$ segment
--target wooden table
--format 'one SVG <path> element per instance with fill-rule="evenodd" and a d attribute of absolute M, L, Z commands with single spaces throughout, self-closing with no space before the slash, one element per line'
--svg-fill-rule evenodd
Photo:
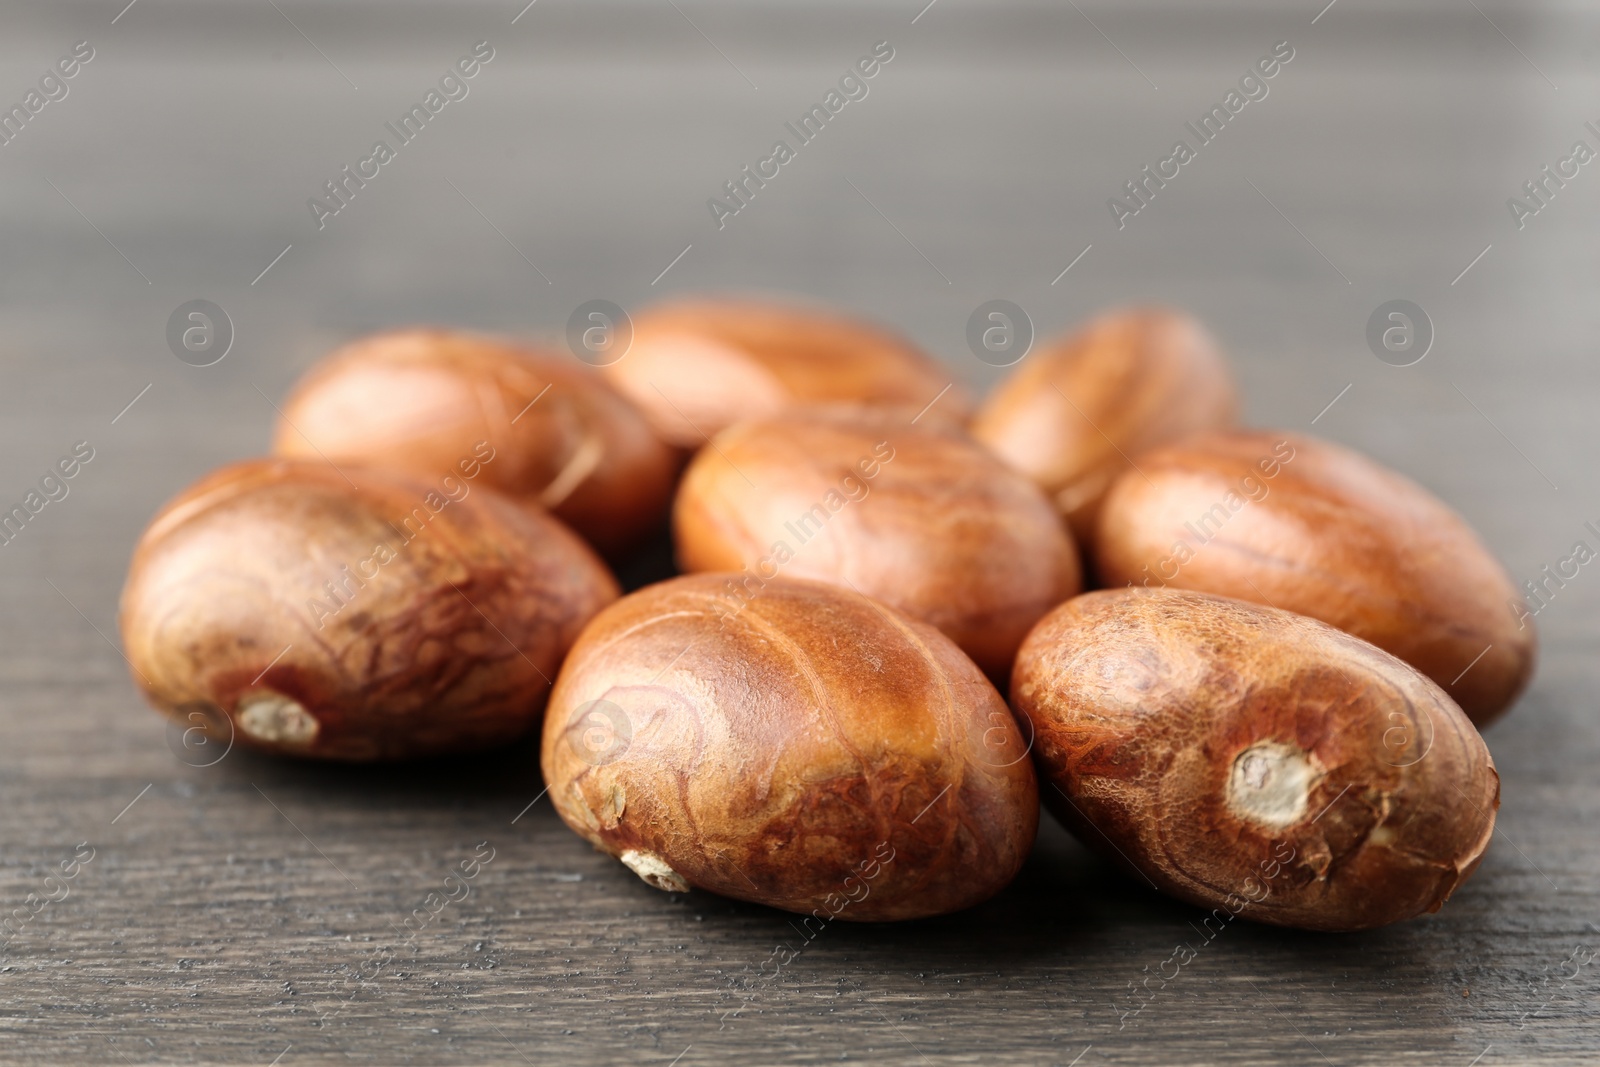
<path fill-rule="evenodd" d="M 152 510 L 207 468 L 264 450 L 276 403 L 295 376 L 337 341 L 383 326 L 427 320 L 555 336 L 580 302 L 603 297 L 629 307 L 679 291 L 795 290 L 901 326 L 979 389 L 999 376 L 966 350 L 966 317 L 991 297 L 1018 302 L 1045 336 L 1117 301 L 1158 300 L 1190 308 L 1211 323 L 1236 360 L 1251 421 L 1327 435 L 1404 469 L 1466 514 L 1520 582 L 1566 555 L 1600 515 L 1594 289 L 1600 168 L 1585 166 L 1519 226 L 1506 202 L 1581 139 L 1600 149 L 1600 20 L 1562 5 L 1335 3 L 1202 5 L 836 3 L 472 3 L 444 6 L 180 0 L 36 2 L 0 11 L 0 103 L 11 103 L 85 39 L 95 54 L 0 152 L 0 504 L 11 505 L 80 440 L 94 457 L 0 554 L 0 902 L 18 908 L 84 842 L 69 893 L 24 922 L 0 959 L 0 1062 L 213 1063 L 1097 1064 L 1178 1063 L 1482 1064 L 1599 1062 L 1600 916 L 1597 615 L 1600 575 L 1584 568 L 1539 615 L 1544 657 L 1532 691 L 1488 737 L 1505 783 L 1498 835 L 1480 872 L 1439 915 L 1354 937 L 1305 935 L 1242 923 L 1228 928 L 1135 1016 L 1132 988 L 1195 935 L 1196 913 L 1111 872 L 1048 821 L 1023 876 L 991 904 L 943 920 L 884 927 L 836 925 L 742 999 L 729 982 L 799 937 L 786 915 L 699 894 L 659 894 L 567 832 L 544 801 L 532 747 L 448 762 L 377 768 L 299 765 L 233 752 L 211 767 L 187 766 L 135 693 L 117 646 L 116 601 L 130 548 Z M 881 39 L 895 58 L 721 230 L 706 204 Z M 494 58 L 321 229 L 307 204 L 480 39 Z M 1283 40 L 1295 57 L 1119 231 L 1107 203 Z M 1393 298 L 1424 307 L 1437 336 L 1421 363 L 1392 367 L 1368 350 L 1367 318 Z M 168 316 L 192 298 L 223 306 L 236 336 L 220 363 L 192 367 L 168 350 Z M 395 928 L 481 841 L 494 851 L 470 893 L 408 941 Z"/>

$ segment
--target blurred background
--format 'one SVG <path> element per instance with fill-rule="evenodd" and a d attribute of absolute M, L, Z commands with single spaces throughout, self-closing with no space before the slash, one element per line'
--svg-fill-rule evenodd
<path fill-rule="evenodd" d="M 1134 1017 L 1133 989 L 1189 934 L 1194 915 L 1103 868 L 1050 823 L 1020 883 L 974 913 L 907 927 L 834 929 L 732 1016 L 727 981 L 793 934 L 779 913 L 696 895 L 668 900 L 586 849 L 542 804 L 532 750 L 422 767 L 344 772 L 232 755 L 201 769 L 175 758 L 116 650 L 115 603 L 133 540 L 157 506 L 211 466 L 265 451 L 275 408 L 293 378 L 337 343 L 378 328 L 429 321 L 562 340 L 568 315 L 593 298 L 633 308 L 682 292 L 794 292 L 902 329 L 980 391 L 1003 374 L 968 350 L 967 318 L 988 299 L 1013 301 L 1045 338 L 1112 304 L 1170 302 L 1206 320 L 1236 362 L 1249 422 L 1328 436 L 1408 473 L 1466 515 L 1520 583 L 1539 578 L 1600 520 L 1596 271 L 1600 166 L 1546 180 L 1579 140 L 1600 153 L 1600 12 L 1593 4 L 1469 0 L 1189 3 L 711 0 L 395 3 L 286 0 L 9 0 L 0 11 L 0 108 L 23 107 L 0 150 L 0 504 L 9 507 L 80 441 L 93 460 L 0 554 L 0 906 L 20 908 L 81 841 L 95 852 L 67 896 L 34 915 L 0 957 L 0 1061 L 109 1063 L 520 1062 L 992 1063 L 1593 1063 L 1600 873 L 1594 850 L 1598 578 L 1580 573 L 1540 612 L 1541 672 L 1520 707 L 1487 734 L 1505 782 L 1499 835 L 1481 872 L 1438 917 L 1337 939 L 1239 925 Z M 344 984 L 455 861 L 486 839 L 497 853 L 475 890 L 340 1009 Z M 1197 155 L 1121 226 L 1108 201 L 1160 160 L 1274 48 L 1293 56 Z M 175 356 L 168 321 L 194 299 L 219 306 L 230 338 L 217 362 Z M 804 146 L 788 130 L 882 41 L 894 57 Z M 407 144 L 387 131 L 476 47 L 492 56 Z M 783 139 L 796 157 L 721 225 L 707 202 Z M 1418 347 L 1401 358 L 1368 342 L 1368 319 L 1394 299 L 1418 306 Z M 382 139 L 398 150 L 334 215 L 307 206 Z"/>

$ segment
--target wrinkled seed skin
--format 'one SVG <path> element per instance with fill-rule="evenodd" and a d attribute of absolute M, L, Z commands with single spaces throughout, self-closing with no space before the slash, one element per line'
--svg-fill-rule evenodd
<path fill-rule="evenodd" d="M 1011 881 L 1029 852 L 1038 824 L 1037 786 L 1024 738 L 999 695 L 974 664 L 940 633 L 854 593 L 810 581 L 779 580 L 730 619 L 725 617 L 724 574 L 676 578 L 630 595 L 600 614 L 581 636 L 557 682 L 543 736 L 542 763 L 552 803 L 569 826 L 609 855 L 642 852 L 659 858 L 688 885 L 826 920 L 875 921 L 909 919 L 955 911 L 987 899 Z M 613 702 L 631 725 L 631 739 L 616 757 L 602 761 L 584 756 L 581 709 L 597 699 Z"/>
<path fill-rule="evenodd" d="M 572 358 L 489 336 L 436 328 L 410 328 L 378 334 L 349 343 L 315 365 L 297 384 L 285 404 L 275 432 L 274 452 L 281 456 L 393 468 L 437 483 L 444 475 L 463 479 L 462 460 L 478 468 L 477 481 L 547 508 L 609 556 L 616 557 L 662 526 L 681 459 L 651 432 L 642 415 L 597 374 Z M 484 440 L 494 450 L 491 462 L 474 464 L 474 446 Z"/>
<path fill-rule="evenodd" d="M 696 456 L 686 473 L 674 506 L 674 528 L 679 564 L 687 572 L 745 570 L 752 591 L 771 573 L 832 582 L 871 596 L 943 631 L 1002 685 L 1023 637 L 1046 611 L 1080 591 L 1081 575 L 1075 546 L 1056 513 L 1037 487 L 960 432 L 949 427 L 909 425 L 913 413 L 811 408 L 732 426 Z M 781 543 L 794 557 L 779 564 L 773 547 Z"/>
<path fill-rule="evenodd" d="M 1234 424 L 1238 398 L 1227 363 L 1207 331 L 1192 317 L 1160 308 L 1135 308 L 1104 313 L 1076 332 L 1036 349 L 987 397 L 972 421 L 972 435 L 1044 488 L 1081 540 L 1091 535 L 1100 504 L 1112 481 L 1144 452 L 1202 430 Z"/>
<path fill-rule="evenodd" d="M 424 502 L 430 484 L 373 469 L 344 468 L 359 490 L 324 463 L 261 459 L 222 468 L 188 489 L 158 513 L 138 543 L 122 598 L 120 628 L 136 681 L 153 707 L 187 727 L 196 708 L 226 712 L 239 744 L 284 754 L 353 761 L 399 759 L 478 749 L 511 741 L 535 726 L 563 656 L 588 618 L 619 594 L 614 579 L 585 543 L 549 515 L 479 487 L 432 515 Z M 250 735 L 242 710 L 274 694 L 299 704 L 316 722 L 315 736 L 305 744 Z M 322 583 L 345 581 L 340 564 L 377 575 L 352 591 L 336 613 L 317 610 L 336 606 Z M 389 563 L 371 563 L 379 543 L 395 552 Z M 424 526 L 414 516 L 418 506 L 431 516 Z M 423 532 L 404 544 L 402 533 Z"/>
<path fill-rule="evenodd" d="M 912 406 L 913 412 L 930 404 L 949 386 L 927 417 L 963 425 L 971 411 L 970 396 L 936 361 L 899 336 L 873 324 L 806 307 L 762 301 L 699 299 L 659 305 L 635 316 L 632 346 L 624 358 L 602 369 L 609 380 L 647 415 L 660 437 L 682 448 L 696 449 L 735 421 L 775 414 L 795 404 L 831 402 Z"/>
<path fill-rule="evenodd" d="M 1436 909 L 1477 866 L 1491 838 L 1500 783 L 1487 749 L 1472 724 L 1436 685 L 1388 653 L 1320 622 L 1258 605 L 1193 592 L 1125 589 L 1088 593 L 1047 615 L 1025 642 L 1012 680 L 1013 707 L 1031 722 L 1046 803 L 1083 842 L 1182 900 L 1258 921 L 1315 930 L 1346 931 L 1380 926 Z M 1293 746 L 1315 770 L 1298 816 L 1277 825 L 1241 813 L 1229 798 L 1230 774 L 1239 755 L 1263 743 Z"/>
<path fill-rule="evenodd" d="M 1264 603 L 1331 623 L 1403 659 L 1440 684 L 1480 728 L 1508 709 L 1533 675 L 1537 638 L 1530 618 L 1521 623 L 1510 606 L 1521 601 L 1511 579 L 1463 519 L 1420 486 L 1353 451 L 1303 435 L 1264 431 L 1225 431 L 1202 435 L 1141 457 L 1138 471 L 1119 479 L 1106 499 L 1095 544 L 1096 563 L 1104 585 L 1163 584 Z M 1278 449 L 1281 441 L 1294 453 L 1273 478 L 1264 477 L 1257 464 Z M 1180 539 L 1196 545 L 1192 559 L 1178 568 L 1162 564 Z M 1267 490 L 1264 499 L 1248 500 L 1238 489 L 1248 474 Z M 1216 518 L 1200 527 L 1204 542 L 1186 527 L 1211 512 Z M 1230 490 L 1242 504 L 1223 520 Z"/>

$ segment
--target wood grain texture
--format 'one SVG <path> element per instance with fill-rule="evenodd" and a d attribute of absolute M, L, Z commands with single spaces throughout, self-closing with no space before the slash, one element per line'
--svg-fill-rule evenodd
<path fill-rule="evenodd" d="M 1593 285 L 1600 182 L 1586 167 L 1518 230 L 1505 200 L 1592 133 L 1600 21 L 1574 8 L 1346 0 L 1302 5 L 1078 5 L 1032 3 L 904 5 L 534 4 L 386 5 L 141 0 L 133 6 L 27 1 L 0 12 L 0 103 L 17 102 L 80 39 L 96 54 L 0 155 L 0 506 L 10 507 L 82 439 L 97 454 L 0 552 L 0 902 L 17 909 L 86 841 L 94 856 L 9 942 L 0 961 L 0 1062 L 105 1064 L 532 1063 L 777 1064 L 1547 1064 L 1595 1062 L 1600 939 L 1598 578 L 1592 565 L 1549 587 L 1539 673 L 1518 706 L 1486 734 L 1504 785 L 1498 830 L 1481 869 L 1437 917 L 1337 938 L 1234 924 L 1124 1025 L 1131 989 L 1196 935 L 1197 913 L 1109 870 L 1046 818 L 1036 851 L 1013 887 L 971 913 L 899 927 L 833 926 L 772 979 L 740 993 L 730 984 L 799 936 L 783 914 L 698 894 L 666 898 L 569 833 L 540 795 L 533 743 L 491 757 L 358 770 L 271 761 L 236 750 L 210 768 L 180 763 L 113 644 L 116 598 L 134 539 L 158 505 L 212 466 L 265 451 L 284 391 L 317 357 L 361 332 L 418 321 L 519 333 L 560 343 L 567 316 L 597 296 L 627 306 L 703 290 L 797 291 L 899 327 L 980 393 L 1000 375 L 966 350 L 967 316 L 997 295 L 1022 305 L 1045 337 L 1118 303 L 1157 301 L 1196 312 L 1236 363 L 1247 423 L 1303 430 L 1349 444 L 1416 479 L 1467 517 L 1520 584 L 1559 564 L 1600 520 Z M 705 206 L 880 39 L 896 58 L 720 230 Z M 320 230 L 306 205 L 480 39 L 496 58 Z M 1105 206 L 1281 39 L 1296 57 L 1120 231 Z M 1438 336 L 1425 360 L 1404 369 L 1374 359 L 1363 333 L 1374 308 L 1400 297 L 1425 307 Z M 198 297 L 224 306 L 237 334 L 227 358 L 202 369 L 173 358 L 164 335 L 172 310 Z M 405 922 L 482 843 L 495 850 L 457 900 L 410 934 Z"/>

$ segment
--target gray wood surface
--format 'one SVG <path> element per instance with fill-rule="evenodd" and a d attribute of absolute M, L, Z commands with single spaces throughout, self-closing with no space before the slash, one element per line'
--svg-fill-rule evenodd
<path fill-rule="evenodd" d="M 630 307 L 676 291 L 786 289 L 855 308 L 906 329 L 980 389 L 999 374 L 966 352 L 966 316 L 994 296 L 1019 302 L 1046 335 L 1108 304 L 1150 298 L 1189 307 L 1211 323 L 1237 361 L 1251 421 L 1326 434 L 1405 470 L 1469 516 L 1520 582 L 1566 555 L 1600 513 L 1596 273 L 1600 164 L 1583 168 L 1519 231 L 1505 201 L 1580 138 L 1600 149 L 1600 21 L 1589 6 L 1355 1 L 1229 5 L 912 3 L 824 4 L 539 0 L 447 5 L 173 0 L 34 2 L 0 7 L 0 103 L 9 105 L 82 39 L 95 56 L 0 154 L 0 503 L 8 507 L 79 440 L 95 457 L 0 553 L 0 905 L 19 909 L 84 842 L 94 855 L 7 944 L 0 962 L 0 1062 L 321 1064 L 326 1063 L 1448 1064 L 1599 1063 L 1600 918 L 1597 615 L 1600 575 L 1585 567 L 1539 616 L 1544 659 L 1529 695 L 1488 737 L 1505 783 L 1498 834 L 1482 870 L 1438 916 L 1358 936 L 1308 936 L 1241 923 L 1227 929 L 1135 1016 L 1132 989 L 1195 935 L 1195 913 L 1108 871 L 1050 822 L 1016 885 L 971 913 L 906 926 L 832 926 L 779 974 L 735 996 L 729 984 L 799 938 L 784 914 L 705 896 L 659 894 L 570 835 L 541 800 L 533 749 L 390 769 L 308 766 L 231 753 L 213 767 L 186 766 L 134 691 L 116 645 L 115 602 L 133 540 L 158 504 L 211 466 L 265 449 L 275 401 L 297 374 L 337 341 L 382 326 L 428 320 L 553 336 L 580 302 L 601 296 Z M 704 203 L 881 39 L 896 58 L 720 232 Z M 320 232 L 305 204 L 480 39 L 496 57 Z M 1296 58 L 1120 232 L 1105 204 L 1282 39 Z M 168 315 L 196 297 L 224 306 L 237 334 L 227 358 L 204 369 L 178 361 L 164 340 Z M 1397 369 L 1367 350 L 1367 316 L 1396 297 L 1426 308 L 1438 337 L 1422 363 Z M 495 851 L 470 893 L 409 940 L 397 927 L 481 841 Z"/>

